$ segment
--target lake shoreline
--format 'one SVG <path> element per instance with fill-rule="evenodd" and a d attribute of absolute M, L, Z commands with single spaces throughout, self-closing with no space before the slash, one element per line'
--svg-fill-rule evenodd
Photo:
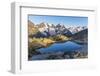
<path fill-rule="evenodd" d="M 33 55 L 29 60 L 29 61 L 34 60 L 45 60 L 49 59 L 50 60 L 55 59 L 53 60 L 57 59 L 55 60 L 60 59 L 75 59 L 88 58 L 88 57 L 87 53 L 78 51 L 70 51 L 66 52 L 62 52 L 50 53 L 49 53 L 37 55 Z"/>

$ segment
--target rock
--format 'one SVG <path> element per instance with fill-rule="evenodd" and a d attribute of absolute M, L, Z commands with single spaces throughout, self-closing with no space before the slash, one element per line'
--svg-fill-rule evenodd
<path fill-rule="evenodd" d="M 65 55 L 64 58 L 66 59 L 70 59 L 70 56 L 69 55 Z"/>

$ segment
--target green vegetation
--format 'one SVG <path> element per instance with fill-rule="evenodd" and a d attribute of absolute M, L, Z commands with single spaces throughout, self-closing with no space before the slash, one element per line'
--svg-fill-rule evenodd
<path fill-rule="evenodd" d="M 71 39 L 63 35 L 55 35 L 57 36 L 53 36 L 46 38 L 38 38 L 32 37 L 34 38 L 29 37 L 28 44 L 28 46 L 29 50 L 28 48 L 29 52 L 29 57 L 30 57 L 34 54 L 38 54 L 36 50 L 37 49 L 44 47 L 47 47 L 56 42 L 60 42 L 65 41 Z"/>
<path fill-rule="evenodd" d="M 49 45 L 47 44 L 52 44 L 56 42 L 69 40 L 70 38 L 67 37 L 63 35 L 56 35 L 58 36 L 54 36 L 47 38 L 38 38 L 32 37 L 34 38 L 29 38 L 29 44 L 33 44 L 34 45 L 30 47 L 34 47 L 35 46 L 36 48 L 36 44 L 40 44 L 41 45 L 45 47 Z M 39 45 L 37 45 L 37 46 L 38 46 Z"/>
<path fill-rule="evenodd" d="M 62 35 L 55 35 L 57 36 L 49 37 L 49 38 L 57 42 L 58 41 L 63 41 L 71 39 L 70 38 L 66 36 Z"/>

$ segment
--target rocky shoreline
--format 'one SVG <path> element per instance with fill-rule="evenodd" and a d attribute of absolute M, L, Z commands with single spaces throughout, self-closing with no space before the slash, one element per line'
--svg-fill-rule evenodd
<path fill-rule="evenodd" d="M 34 55 L 28 60 L 45 60 L 50 59 L 48 60 L 57 59 L 75 59 L 88 58 L 87 55 L 87 53 L 78 51 L 74 51 L 74 52 L 69 51 L 67 52 L 62 52 L 50 53 L 46 54 L 48 53 L 44 54 L 40 54 Z"/>

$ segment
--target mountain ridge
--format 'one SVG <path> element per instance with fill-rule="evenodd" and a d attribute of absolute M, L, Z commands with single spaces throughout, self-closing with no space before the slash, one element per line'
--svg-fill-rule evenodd
<path fill-rule="evenodd" d="M 65 25 L 57 24 L 57 25 L 45 23 L 46 22 L 41 22 L 40 24 L 36 24 L 36 25 L 32 22 L 29 20 L 28 22 L 28 26 L 29 30 L 28 28 L 29 32 L 28 30 L 30 36 L 31 35 L 36 36 L 34 35 L 38 34 L 42 37 L 54 36 L 60 34 L 70 37 L 79 32 L 88 28 L 85 27 L 83 26 L 78 27 L 80 26 L 74 27 L 70 26 L 72 27 L 66 27 Z"/>

